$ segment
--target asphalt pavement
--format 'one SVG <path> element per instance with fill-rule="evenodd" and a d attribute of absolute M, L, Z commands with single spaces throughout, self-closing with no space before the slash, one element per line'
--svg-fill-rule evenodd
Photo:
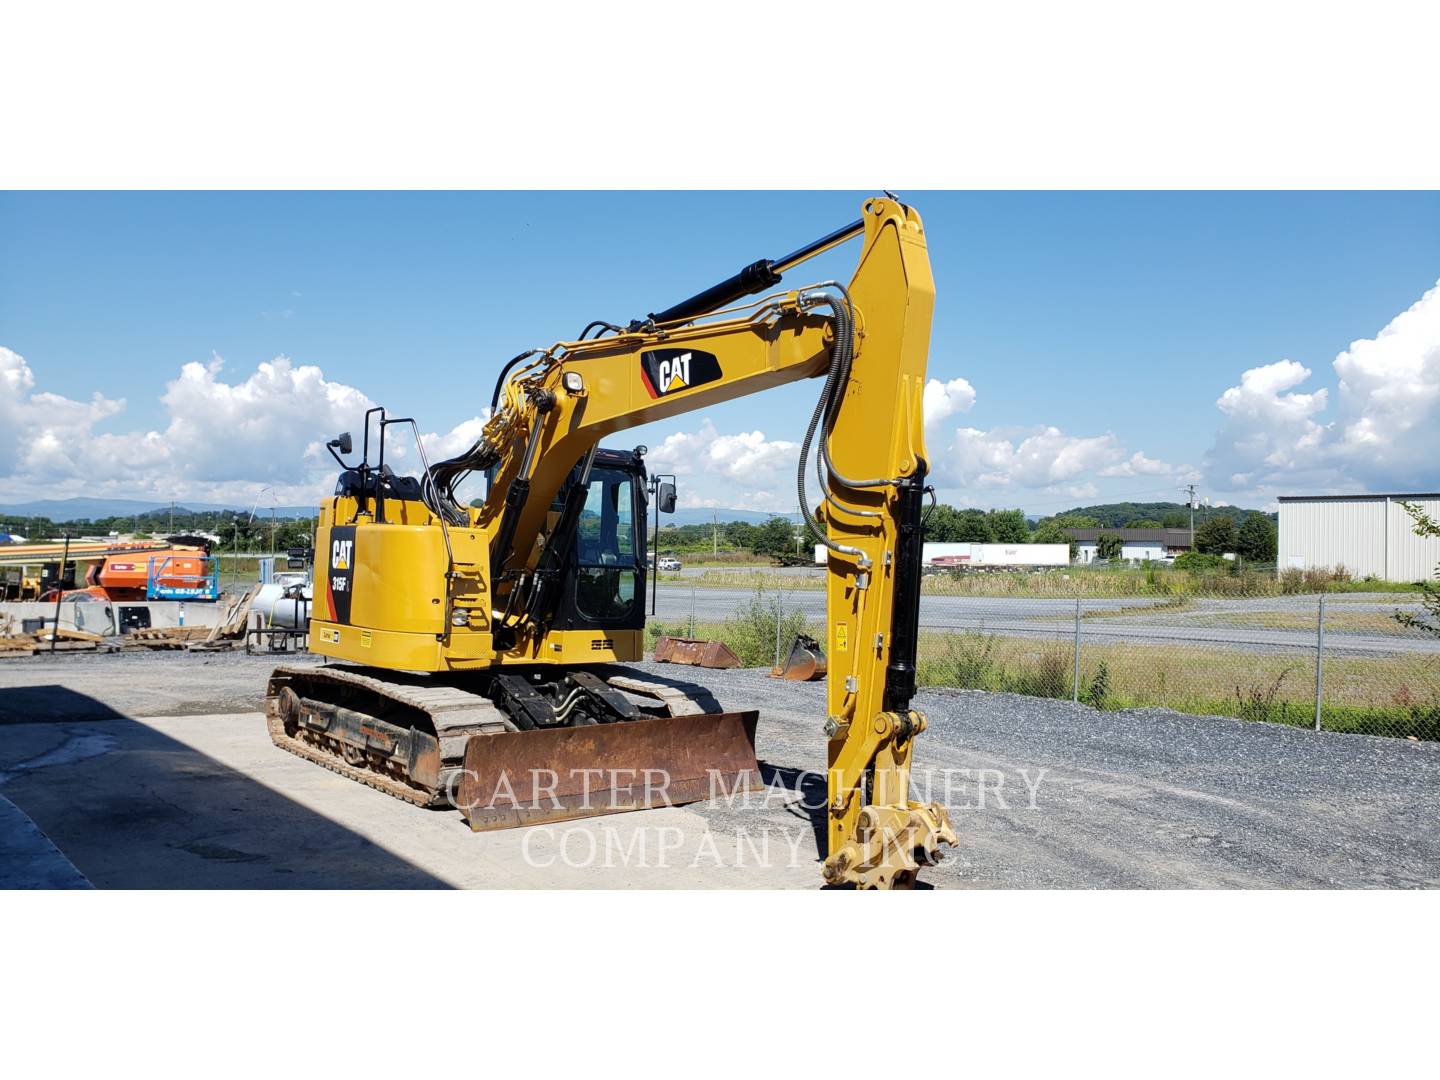
<path fill-rule="evenodd" d="M 1315 613 L 1316 596 L 1193 600 L 1183 607 L 1168 607 L 1164 598 L 1086 598 L 1081 601 L 1082 632 L 1087 640 L 1103 643 L 1174 644 L 1202 647 L 1226 647 L 1249 651 L 1315 649 L 1316 633 L 1313 629 L 1281 629 L 1243 622 L 1243 617 L 1264 612 Z M 982 597 L 921 594 L 920 626 L 930 631 L 976 631 L 1015 636 L 1058 638 L 1074 634 L 1075 599 Z M 699 587 L 682 580 L 660 583 L 656 618 L 668 625 L 687 624 L 693 614 L 696 624 L 722 622 L 753 601 L 754 590 L 737 587 Z M 1334 629 L 1327 632 L 1327 649 L 1349 654 L 1434 654 L 1440 663 L 1440 636 L 1403 632 L 1397 623 L 1395 634 Z M 784 611 L 802 610 L 813 625 L 823 625 L 826 599 L 823 590 L 798 589 L 778 591 Z M 1389 612 L 1397 609 L 1418 610 L 1413 603 L 1354 597 L 1331 601 L 1331 611 Z M 766 593 L 773 603 L 775 590 Z"/>

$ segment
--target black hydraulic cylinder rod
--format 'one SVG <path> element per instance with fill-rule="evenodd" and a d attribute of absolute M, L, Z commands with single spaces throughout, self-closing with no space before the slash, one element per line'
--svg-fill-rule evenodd
<path fill-rule="evenodd" d="M 804 246 L 778 260 L 761 259 L 745 267 L 738 273 L 669 308 L 632 323 L 631 329 L 638 328 L 645 321 L 665 323 L 692 319 L 726 306 L 748 295 L 760 292 L 779 283 L 783 272 L 828 249 L 863 232 L 864 222 L 863 218 Z"/>
<path fill-rule="evenodd" d="M 901 713 L 907 710 L 916 691 L 916 668 L 921 581 L 923 561 L 923 512 L 925 470 L 923 465 L 898 491 L 897 526 L 890 646 L 883 699 L 885 711 Z"/>
<path fill-rule="evenodd" d="M 771 263 L 771 267 L 775 273 L 779 274 L 808 259 L 834 246 L 862 233 L 864 229 L 864 219 L 857 220 Z"/>

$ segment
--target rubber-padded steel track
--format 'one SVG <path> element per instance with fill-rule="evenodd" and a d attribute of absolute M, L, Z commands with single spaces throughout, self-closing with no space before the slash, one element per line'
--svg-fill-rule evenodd
<path fill-rule="evenodd" d="M 334 664 L 320 665 L 283 665 L 273 670 L 266 696 L 267 730 L 276 746 L 348 778 L 406 802 L 426 808 L 445 808 L 451 805 L 447 788 L 452 777 L 463 765 L 466 746 L 472 736 L 504 734 L 518 729 L 490 699 L 459 687 L 433 681 L 427 676 Z M 434 791 L 372 767 L 350 763 L 338 754 L 287 732 L 280 692 L 287 687 L 297 688 L 305 697 L 323 686 L 371 695 L 372 702 L 391 701 L 425 713 L 441 746 L 440 786 Z M 646 706 L 674 717 L 721 710 L 702 687 L 638 679 L 621 669 L 606 677 L 606 683 L 644 702 Z"/>
<path fill-rule="evenodd" d="M 267 709 L 267 727 L 275 745 L 307 760 L 401 800 L 426 808 L 444 808 L 447 804 L 447 797 L 444 792 L 430 793 L 374 771 L 353 766 L 333 755 L 317 749 L 287 734 L 282 720 L 274 709 Z"/>
<path fill-rule="evenodd" d="M 516 729 L 493 702 L 479 694 L 413 674 L 331 664 L 319 666 L 280 666 L 272 672 L 266 696 L 267 725 L 273 742 L 280 747 L 366 785 L 416 805 L 438 808 L 448 806 L 446 787 L 451 771 L 462 766 L 466 743 L 471 736 L 506 733 Z M 280 694 L 285 687 L 299 688 L 309 695 L 324 687 L 369 695 L 373 707 L 359 711 L 373 713 L 375 702 L 394 702 L 419 711 L 429 720 L 441 749 L 440 785 L 432 790 L 370 767 L 352 764 L 336 754 L 287 732 Z"/>

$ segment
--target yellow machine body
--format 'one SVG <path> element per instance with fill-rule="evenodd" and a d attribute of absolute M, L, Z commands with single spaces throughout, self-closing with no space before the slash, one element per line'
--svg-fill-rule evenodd
<path fill-rule="evenodd" d="M 455 564 L 455 574 L 449 575 L 450 557 L 438 518 L 421 502 L 388 499 L 384 505 L 385 523 L 377 523 L 359 499 L 336 495 L 322 505 L 315 539 L 317 564 L 329 571 L 317 576 L 312 613 L 310 651 L 334 658 L 380 668 L 425 672 L 467 671 L 505 665 L 576 665 L 638 661 L 644 656 L 644 630 L 552 630 L 500 652 L 494 648 L 488 580 L 489 536 L 484 526 L 447 529 Z"/>

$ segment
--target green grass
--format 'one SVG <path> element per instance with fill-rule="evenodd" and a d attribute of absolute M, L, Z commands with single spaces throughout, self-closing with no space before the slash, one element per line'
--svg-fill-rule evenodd
<path fill-rule="evenodd" d="M 1207 615 L 1204 622 L 1208 625 L 1220 625 L 1314 632 L 1317 628 L 1317 612 L 1313 610 L 1305 611 L 1291 611 L 1258 610 L 1242 612 L 1224 612 Z M 1398 622 L 1390 611 L 1347 611 L 1328 605 L 1324 623 L 1327 631 L 1361 633 L 1385 636 L 1414 637 L 1416 632 Z"/>
<path fill-rule="evenodd" d="M 949 571 L 927 574 L 922 580 L 923 595 L 1049 598 L 1175 598 L 1177 603 L 1188 597 L 1252 597 L 1364 592 L 1411 594 L 1419 592 L 1416 584 L 1350 580 L 1319 572 L 1264 572 L 1242 568 L 1236 572 L 1195 572 L 1163 567 L 1105 568 L 1069 567 L 1040 572 L 988 573 Z M 812 574 L 781 575 L 763 567 L 711 569 L 685 579 L 700 588 L 738 588 L 795 591 L 819 591 L 825 588 L 825 574 L 818 569 Z"/>
<path fill-rule="evenodd" d="M 652 648 L 656 639 L 662 635 L 721 641 L 729 647 L 746 667 L 771 667 L 776 659 L 776 614 L 774 604 L 767 598 L 753 599 L 723 623 L 698 623 L 691 627 L 687 622 L 671 623 L 649 622 L 647 626 L 648 639 Z M 781 615 L 779 640 L 782 658 L 797 633 L 808 632 L 807 619 L 802 611 L 787 611 Z"/>
<path fill-rule="evenodd" d="M 1081 643 L 1080 697 L 1103 709 L 1162 707 L 1199 715 L 1217 715 L 1303 726 L 1314 723 L 1314 658 L 1303 653 L 1281 656 L 1221 648 L 1135 644 L 1103 645 Z M 1440 667 L 1431 656 L 1327 657 L 1324 669 L 1321 715 L 1323 730 L 1440 740 Z M 922 632 L 919 665 L 920 684 L 1069 698 L 1074 692 L 1073 648 L 1069 643 L 968 631 L 957 633 Z"/>
<path fill-rule="evenodd" d="M 1220 647 L 1180 647 L 1140 644 L 1103 645 L 1082 643 L 1079 690 L 1082 702 L 1107 710 L 1159 707 L 1196 715 L 1212 715 L 1306 727 L 1314 724 L 1314 657 L 1301 651 L 1288 655 L 1258 654 Z M 1326 731 L 1440 740 L 1440 667 L 1431 656 L 1330 656 L 1324 666 L 1322 726 Z M 1068 700 L 1074 692 L 1074 653 L 1069 638 L 1028 638 L 974 631 L 954 632 L 922 631 L 917 662 L 920 685 L 1012 693 Z M 774 608 L 767 597 L 742 609 L 728 621 L 689 625 L 650 623 L 650 642 L 663 633 L 724 641 L 748 667 L 769 667 L 774 661 Z M 807 625 L 801 612 L 789 612 L 781 628 L 783 649 L 797 632 L 808 632 L 824 640 L 823 627 Z"/>
<path fill-rule="evenodd" d="M 241 555 L 238 560 L 234 556 L 227 555 L 220 557 L 219 580 L 221 592 L 244 592 L 259 581 L 259 561 L 258 557 Z M 283 558 L 279 570 L 285 570 Z"/>
<path fill-rule="evenodd" d="M 1334 581 L 1325 590 L 1330 593 L 1377 593 L 1420 594 L 1420 582 L 1389 582 L 1371 578 L 1360 580 Z"/>

